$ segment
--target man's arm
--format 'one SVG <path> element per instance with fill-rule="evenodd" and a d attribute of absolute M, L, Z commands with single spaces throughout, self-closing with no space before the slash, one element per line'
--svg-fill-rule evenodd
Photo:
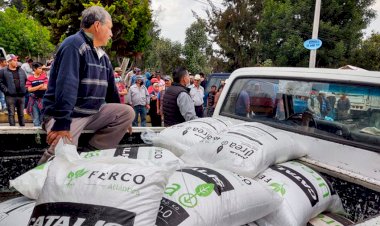
<path fill-rule="evenodd" d="M 70 131 L 71 115 L 75 105 L 77 99 L 79 83 L 80 63 L 80 57 L 79 50 L 69 44 L 68 46 L 63 47 L 60 54 L 59 62 L 55 62 L 59 68 L 55 71 L 57 72 L 55 80 L 54 93 L 55 91 L 54 116 L 55 122 L 51 130 L 54 131 Z"/>
<path fill-rule="evenodd" d="M 183 92 L 179 94 L 179 95 L 177 98 L 177 104 L 180 110 L 181 114 L 185 119 L 185 121 L 187 121 L 198 118 L 196 115 L 194 105 L 194 103 L 190 96 L 187 93 Z"/>
<path fill-rule="evenodd" d="M 0 91 L 4 93 L 5 95 L 8 91 L 7 86 L 3 83 L 5 83 L 4 72 L 5 69 L 0 69 Z"/>
<path fill-rule="evenodd" d="M 130 87 L 127 94 L 126 98 L 127 102 L 126 103 L 130 105 L 132 105 L 132 99 L 131 99 L 132 97 L 132 93 L 133 87 Z"/>

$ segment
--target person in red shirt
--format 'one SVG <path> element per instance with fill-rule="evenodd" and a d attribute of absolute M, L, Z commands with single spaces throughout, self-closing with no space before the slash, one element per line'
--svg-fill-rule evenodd
<path fill-rule="evenodd" d="M 26 86 L 27 89 L 30 94 L 29 97 L 27 109 L 28 114 L 31 114 L 33 118 L 33 122 L 34 126 L 40 126 L 42 122 L 42 112 L 41 114 L 42 106 L 42 99 L 47 89 L 48 81 L 46 74 L 43 70 L 43 66 L 40 62 L 36 62 L 32 64 L 33 74 L 30 74 L 27 79 Z"/>
<path fill-rule="evenodd" d="M 127 95 L 128 91 L 126 88 L 126 86 L 119 73 L 116 73 L 114 74 L 115 78 L 116 87 L 117 87 L 120 99 L 120 103 L 125 104 L 125 95 Z M 117 72 L 116 69 L 118 69 L 117 67 L 115 70 L 115 72 Z"/>

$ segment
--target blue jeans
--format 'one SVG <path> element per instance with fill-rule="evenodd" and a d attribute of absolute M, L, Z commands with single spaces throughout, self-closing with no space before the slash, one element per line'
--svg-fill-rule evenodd
<path fill-rule="evenodd" d="M 2 110 L 4 110 L 6 108 L 6 104 L 5 97 L 4 93 L 0 91 L 0 105 Z"/>
<path fill-rule="evenodd" d="M 134 127 L 138 126 L 138 117 L 140 114 L 141 122 L 141 127 L 146 127 L 146 119 L 147 111 L 145 106 L 141 105 L 137 105 L 133 107 L 135 112 L 135 118 L 132 124 Z"/>
<path fill-rule="evenodd" d="M 38 107 L 38 101 L 34 101 L 34 103 L 32 107 L 32 111 L 33 121 L 34 126 L 40 126 L 42 122 L 42 115 L 41 111 Z"/>

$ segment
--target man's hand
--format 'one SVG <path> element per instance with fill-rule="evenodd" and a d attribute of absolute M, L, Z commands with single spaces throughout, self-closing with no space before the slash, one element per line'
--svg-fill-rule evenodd
<path fill-rule="evenodd" d="M 57 144 L 60 138 L 67 138 L 71 143 L 72 141 L 72 137 L 70 133 L 70 131 L 50 131 L 47 136 L 47 143 L 52 146 L 55 147 Z"/>
<path fill-rule="evenodd" d="M 145 104 L 147 105 L 145 106 L 148 111 L 150 109 L 150 105 L 149 104 Z"/>
<path fill-rule="evenodd" d="M 132 126 L 130 126 L 127 128 L 129 135 L 132 135 Z"/>

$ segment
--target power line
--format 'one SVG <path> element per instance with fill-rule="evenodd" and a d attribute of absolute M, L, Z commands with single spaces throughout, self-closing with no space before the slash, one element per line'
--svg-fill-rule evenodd
<path fill-rule="evenodd" d="M 215 0 L 209 0 L 213 5 L 214 6 L 219 9 L 221 9 L 222 3 L 218 2 L 215 2 Z M 211 6 L 207 1 L 203 0 L 192 0 L 197 2 L 208 6 L 211 7 Z M 219 5 L 221 6 L 218 6 Z"/>

